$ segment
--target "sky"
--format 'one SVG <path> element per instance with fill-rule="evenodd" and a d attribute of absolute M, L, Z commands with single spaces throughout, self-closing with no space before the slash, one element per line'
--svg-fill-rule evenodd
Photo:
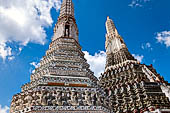
<path fill-rule="evenodd" d="M 129 50 L 140 62 L 148 65 L 152 64 L 159 74 L 160 73 L 169 83 L 170 81 L 170 43 L 170 0 L 73 0 L 75 9 L 75 16 L 79 31 L 79 42 L 87 60 L 91 67 L 90 67 L 97 77 L 103 72 L 104 68 L 106 55 L 105 50 L 105 33 L 106 35 L 105 23 L 108 15 L 114 22 L 119 33 L 123 38 Z M 30 81 L 30 75 L 35 68 L 39 66 L 39 62 L 47 49 L 53 35 L 53 29 L 58 17 L 61 4 L 61 0 L 0 0 L 0 113 L 8 113 L 11 99 L 13 95 L 20 92 L 22 85 Z"/>

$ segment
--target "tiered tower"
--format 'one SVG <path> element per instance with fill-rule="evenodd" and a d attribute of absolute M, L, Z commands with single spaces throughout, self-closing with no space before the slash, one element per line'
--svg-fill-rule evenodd
<path fill-rule="evenodd" d="M 36 68 L 34 72 L 31 75 L 31 82 L 28 83 L 22 86 L 22 92 L 14 95 L 12 100 L 10 109 L 10 113 L 113 113 L 111 112 L 120 113 L 170 113 L 170 84 L 163 79 L 156 71 L 152 66 L 153 65 L 148 66 L 144 64 L 140 64 L 129 52 L 125 43 L 123 39 L 119 34 L 112 20 L 108 16 L 106 23 L 106 28 L 107 32 L 106 37 L 106 53 L 107 55 L 105 71 L 100 78 L 100 81 L 94 76 L 92 71 L 89 69 L 89 65 L 84 57 L 84 53 L 81 51 L 81 47 L 78 40 L 78 30 L 74 15 L 74 9 L 73 5 L 72 0 L 63 0 L 58 21 L 55 26 L 54 31 L 54 35 L 45 56 L 44 56 L 40 62 L 40 67 Z"/>
<path fill-rule="evenodd" d="M 31 78 L 31 82 L 26 84 L 22 86 L 22 92 L 14 95 L 11 103 L 10 113 L 76 113 L 110 113 L 110 111 L 105 107 L 103 103 L 104 97 L 104 93 L 99 89 L 97 84 L 98 80 L 93 74 L 93 72 L 89 69 L 89 65 L 84 57 L 84 53 L 81 50 L 78 40 L 78 30 L 74 16 L 74 10 L 72 0 L 63 0 L 57 24 L 55 25 L 53 38 L 48 50 L 47 49 L 46 54 L 40 62 L 40 67 L 36 68 L 34 73 L 32 73 Z"/>
<path fill-rule="evenodd" d="M 107 32 L 106 37 L 106 48 L 107 58 L 105 71 L 100 78 L 100 85 L 105 91 L 107 95 L 106 101 L 107 101 L 110 109 L 111 109 L 116 113 L 145 113 L 143 112 L 150 113 L 170 113 L 170 102 L 168 98 L 168 95 L 170 95 L 170 84 L 167 83 L 169 82 L 164 81 L 163 77 L 160 76 L 152 66 L 152 65 L 148 66 L 144 64 L 140 64 L 130 53 L 127 48 L 122 38 L 119 34 L 112 20 L 108 17 L 106 23 L 106 28 Z"/>

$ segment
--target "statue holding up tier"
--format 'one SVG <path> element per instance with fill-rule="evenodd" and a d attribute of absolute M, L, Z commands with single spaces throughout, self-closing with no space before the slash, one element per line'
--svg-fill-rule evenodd
<path fill-rule="evenodd" d="M 57 92 L 56 97 L 57 95 L 56 99 L 56 101 L 57 99 L 56 104 L 60 106 L 62 105 L 62 92 L 58 91 Z"/>
<path fill-rule="evenodd" d="M 47 95 L 46 100 L 47 98 L 47 103 L 50 107 L 51 106 L 53 105 L 52 101 L 56 99 L 55 98 L 51 93 L 52 92 L 48 92 Z"/>
<path fill-rule="evenodd" d="M 42 91 L 41 100 L 42 98 L 41 102 L 43 106 L 47 105 L 47 95 L 45 91 Z"/>
<path fill-rule="evenodd" d="M 91 102 L 92 98 L 91 100 L 91 93 L 90 95 L 89 91 L 85 91 L 85 97 L 86 105 L 87 105 L 91 106 L 92 104 L 92 100 Z"/>
<path fill-rule="evenodd" d="M 29 93 L 25 98 L 26 104 L 27 102 L 26 106 L 28 107 L 32 106 L 32 101 L 33 99 L 31 95 L 33 94 Z"/>
<path fill-rule="evenodd" d="M 96 107 L 97 103 L 97 94 L 93 93 L 92 96 L 92 101 L 93 105 L 95 105 Z"/>
<path fill-rule="evenodd" d="M 70 104 L 75 106 L 78 105 L 79 105 L 78 100 L 77 93 L 73 91 L 72 93 L 71 91 L 71 99 Z"/>

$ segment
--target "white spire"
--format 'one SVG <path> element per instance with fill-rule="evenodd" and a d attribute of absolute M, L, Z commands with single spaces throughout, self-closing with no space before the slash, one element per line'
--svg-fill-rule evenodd
<path fill-rule="evenodd" d="M 105 45 L 106 51 L 107 56 L 105 57 L 107 58 L 106 61 L 106 69 L 110 68 L 110 66 L 115 66 L 120 65 L 125 62 L 129 61 L 136 62 L 136 61 L 133 56 L 132 56 L 128 50 L 128 49 L 122 38 L 119 34 L 112 20 L 108 17 L 107 16 L 106 27 L 107 32 L 106 35 L 106 41 Z"/>
<path fill-rule="evenodd" d="M 106 26 L 107 34 L 110 35 L 114 35 L 115 33 L 115 29 L 116 29 L 114 24 L 113 21 L 108 17 L 110 16 L 107 17 Z"/>
<path fill-rule="evenodd" d="M 108 17 L 107 16 L 106 27 L 107 32 L 106 37 L 106 51 L 108 54 L 117 52 L 118 51 L 122 48 L 125 46 L 123 45 L 125 45 L 123 40 L 118 33 L 118 32 L 112 20 Z"/>

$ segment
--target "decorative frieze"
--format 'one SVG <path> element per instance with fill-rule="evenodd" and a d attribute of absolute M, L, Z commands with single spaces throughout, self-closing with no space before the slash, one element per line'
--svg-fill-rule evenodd
<path fill-rule="evenodd" d="M 58 113 L 62 112 L 73 113 L 71 112 L 78 113 L 85 113 L 83 112 L 90 113 L 111 113 L 109 110 L 104 107 L 100 106 L 34 106 L 30 107 L 24 108 L 24 110 L 20 111 L 22 110 L 14 112 L 15 113 L 28 113 L 32 112 L 41 113 L 49 113 L 49 111 L 53 112 L 54 113 Z"/>
<path fill-rule="evenodd" d="M 65 83 L 69 84 L 71 83 L 74 84 L 72 83 L 77 84 L 85 84 L 89 87 L 94 87 L 94 85 L 90 79 L 86 77 L 87 78 L 79 77 L 80 78 L 76 77 L 75 79 L 75 77 L 59 76 L 51 76 L 45 75 L 47 76 L 41 76 L 43 77 L 35 81 L 33 81 L 30 83 L 26 84 L 22 86 L 22 91 L 28 90 L 37 86 L 42 85 L 48 85 L 48 83 L 63 83 L 67 84 Z"/>
<path fill-rule="evenodd" d="M 98 106 L 102 105 L 101 101 L 103 97 L 99 92 L 101 91 L 94 88 L 90 88 L 72 87 L 54 86 L 39 86 L 34 88 L 33 88 L 30 90 L 26 90 L 21 93 L 14 96 L 11 105 L 11 112 L 22 110 L 24 108 L 34 106 L 64 106 L 78 106 L 76 107 L 83 106 Z"/>

